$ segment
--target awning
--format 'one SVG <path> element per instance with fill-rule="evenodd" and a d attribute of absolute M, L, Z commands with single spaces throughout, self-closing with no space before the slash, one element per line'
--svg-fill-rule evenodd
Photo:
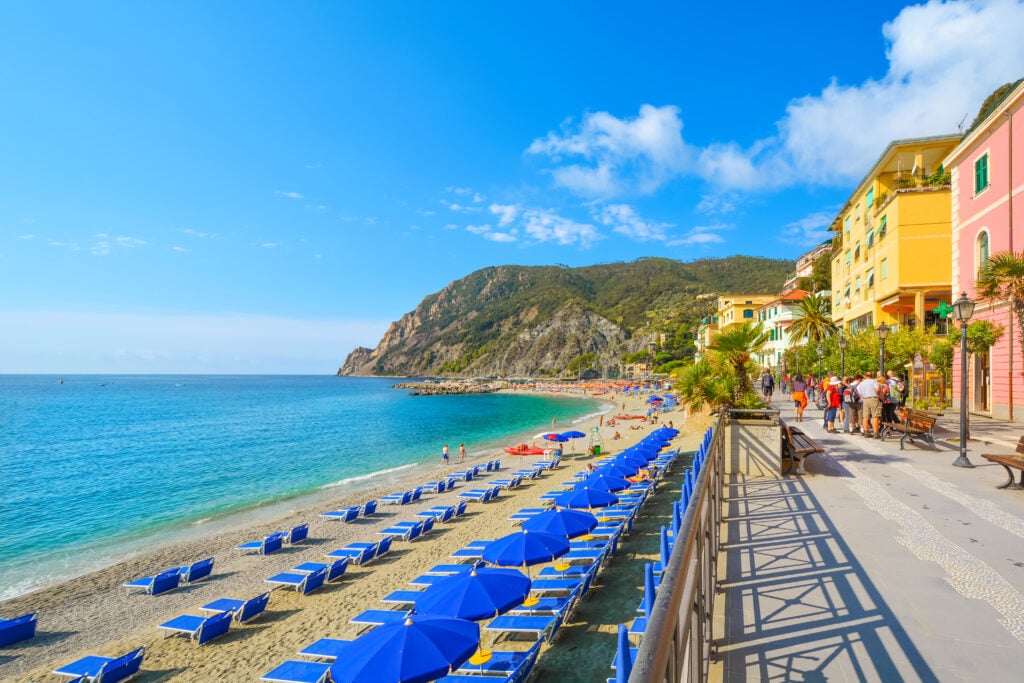
<path fill-rule="evenodd" d="M 878 304 L 882 310 L 890 314 L 909 313 L 915 311 L 915 302 L 916 296 L 913 294 L 899 294 L 882 301 Z"/>

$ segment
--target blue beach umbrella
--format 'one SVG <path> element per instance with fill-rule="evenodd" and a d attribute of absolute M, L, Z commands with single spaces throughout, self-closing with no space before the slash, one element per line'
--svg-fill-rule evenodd
<path fill-rule="evenodd" d="M 630 482 L 623 478 L 595 473 L 582 482 L 582 486 L 594 489 L 611 492 L 621 491 L 629 488 Z"/>
<path fill-rule="evenodd" d="M 569 543 L 566 537 L 549 533 L 524 531 L 513 533 L 491 542 L 484 548 L 482 559 L 489 564 L 507 567 L 524 567 L 549 562 L 569 552 Z"/>
<path fill-rule="evenodd" d="M 612 476 L 624 478 L 635 476 L 641 467 L 635 466 L 627 466 L 622 464 L 614 463 L 599 467 L 591 474 L 599 474 L 605 476 Z"/>
<path fill-rule="evenodd" d="M 475 621 L 492 618 L 524 602 L 530 591 L 531 579 L 515 569 L 502 569 L 479 567 L 468 572 L 452 575 L 428 587 L 415 602 L 415 611 L 419 614 L 457 618 Z"/>
<path fill-rule="evenodd" d="M 653 567 L 653 563 L 647 562 L 644 569 L 644 591 L 643 602 L 646 616 L 649 622 L 653 613 L 654 604 L 656 595 L 654 582 Z M 662 571 L 665 571 L 666 567 L 663 563 Z"/>
<path fill-rule="evenodd" d="M 548 533 L 573 538 L 587 534 L 599 524 L 595 516 L 587 512 L 568 509 L 557 509 L 544 512 L 531 517 L 522 523 L 523 531 Z"/>
<path fill-rule="evenodd" d="M 683 516 L 683 504 L 679 501 L 673 501 L 673 506 L 672 527 L 673 537 L 678 539 Z"/>
<path fill-rule="evenodd" d="M 346 646 L 330 670 L 332 680 L 336 683 L 366 683 L 370 682 L 425 683 L 444 676 L 467 661 L 477 649 L 480 641 L 479 625 L 468 620 L 422 615 L 411 615 L 402 622 L 378 626 Z"/>
<path fill-rule="evenodd" d="M 617 464 L 621 464 L 627 466 L 634 466 L 638 468 L 642 468 L 648 466 L 648 460 L 639 454 L 633 453 L 632 454 L 623 452 L 616 456 L 613 462 Z"/>
<path fill-rule="evenodd" d="M 619 624 L 617 641 L 616 674 L 615 679 L 616 683 L 627 683 L 631 672 L 633 663 L 632 658 L 632 654 L 629 641 L 628 629 L 625 624 Z"/>
<path fill-rule="evenodd" d="M 581 438 L 586 436 L 586 433 L 576 430 L 570 430 L 561 434 L 561 436 L 565 437 L 569 439 Z"/>
<path fill-rule="evenodd" d="M 579 486 L 558 496 L 554 501 L 555 506 L 582 509 L 589 509 L 605 507 L 618 503 L 618 497 L 611 493 L 583 486 Z"/>
<path fill-rule="evenodd" d="M 571 437 L 564 436 L 565 434 L 552 433 L 544 434 L 542 438 L 549 441 L 558 442 L 564 442 L 569 441 Z"/>

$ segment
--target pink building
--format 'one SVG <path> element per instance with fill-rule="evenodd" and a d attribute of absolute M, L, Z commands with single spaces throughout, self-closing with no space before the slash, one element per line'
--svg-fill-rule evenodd
<path fill-rule="evenodd" d="M 963 290 L 978 304 L 971 322 L 986 320 L 1005 326 L 1005 333 L 989 352 L 968 360 L 968 407 L 971 412 L 1024 422 L 1024 358 L 1013 312 L 1006 302 L 982 302 L 976 295 L 975 282 L 980 267 L 990 255 L 1003 251 L 1024 252 L 1024 109 L 1024 83 L 1023 79 L 1017 83 L 982 121 L 970 129 L 944 162 L 952 175 L 953 299 Z M 959 405 L 961 359 L 957 342 L 953 370 L 953 404 Z"/>

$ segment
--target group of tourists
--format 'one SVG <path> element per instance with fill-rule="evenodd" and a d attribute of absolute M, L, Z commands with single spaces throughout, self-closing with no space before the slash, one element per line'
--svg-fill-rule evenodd
<path fill-rule="evenodd" d="M 808 403 L 814 400 L 823 411 L 823 428 L 831 433 L 860 434 L 866 437 L 880 438 L 880 423 L 899 423 L 897 410 L 906 404 L 906 388 L 904 382 L 890 370 L 884 375 L 880 372 L 866 377 L 860 374 L 841 378 L 834 372 L 819 380 L 810 375 L 781 375 L 780 382 L 783 394 L 790 394 L 796 410 L 796 421 L 801 422 Z M 767 405 L 771 405 L 772 397 L 775 387 L 775 379 L 767 368 L 760 377 L 760 387 Z"/>

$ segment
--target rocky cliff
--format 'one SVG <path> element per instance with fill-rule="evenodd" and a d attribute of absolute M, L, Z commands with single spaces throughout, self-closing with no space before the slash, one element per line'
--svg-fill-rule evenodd
<path fill-rule="evenodd" d="M 663 258 L 579 268 L 502 266 L 479 270 L 424 298 L 417 308 L 392 324 L 375 349 L 360 347 L 350 353 L 338 375 L 481 376 L 524 376 L 569 374 L 588 368 L 603 372 L 618 365 L 623 354 L 645 350 L 649 341 L 657 340 L 659 349 L 675 357 L 684 357 L 692 342 L 692 325 L 708 312 L 715 292 L 777 292 L 793 267 L 791 262 L 741 256 L 684 263 Z"/>

